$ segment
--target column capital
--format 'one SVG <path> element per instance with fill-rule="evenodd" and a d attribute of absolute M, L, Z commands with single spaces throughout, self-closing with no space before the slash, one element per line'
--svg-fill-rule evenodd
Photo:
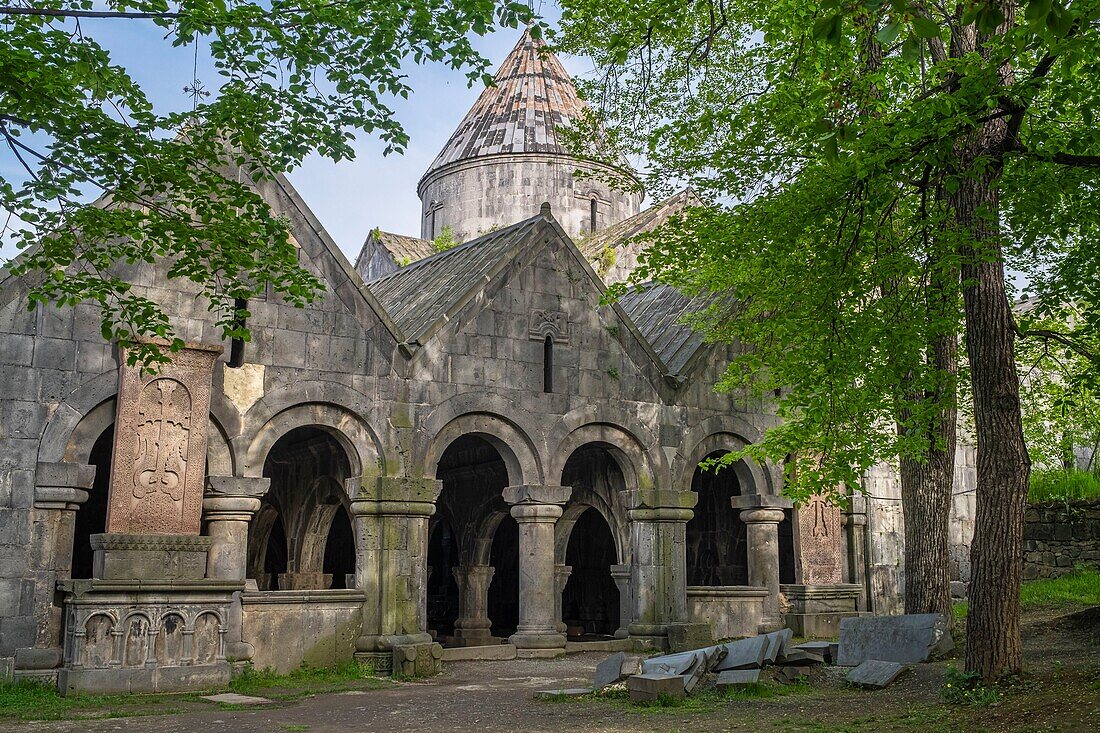
<path fill-rule="evenodd" d="M 793 502 L 784 496 L 771 494 L 748 494 L 731 497 L 731 507 L 737 509 L 788 509 L 793 508 Z"/>
<path fill-rule="evenodd" d="M 689 521 L 693 515 L 693 509 L 699 498 L 695 492 L 688 490 L 660 489 L 636 489 L 622 492 L 629 510 L 628 515 L 632 521 Z"/>
<path fill-rule="evenodd" d="M 572 487 L 564 486 L 533 484 L 523 484 L 505 487 L 502 491 L 502 496 L 506 503 L 513 505 L 564 505 L 569 499 L 572 492 Z"/>
<path fill-rule="evenodd" d="M 206 498 L 219 497 L 260 498 L 270 489 L 270 479 L 262 477 L 248 477 L 211 475 L 206 477 L 206 483 L 204 495 Z"/>
<path fill-rule="evenodd" d="M 352 499 L 351 509 L 352 515 L 375 515 L 430 516 L 435 513 L 435 502 L 442 489 L 442 482 L 435 479 L 416 477 L 385 476 L 381 477 L 365 477 L 348 479 L 345 484 L 349 495 Z"/>
<path fill-rule="evenodd" d="M 40 509 L 75 510 L 88 499 L 88 491 L 94 483 L 96 467 L 92 465 L 62 462 L 54 463 L 39 462 L 36 467 L 35 482 L 34 507 Z"/>
<path fill-rule="evenodd" d="M 763 507 L 742 509 L 740 513 L 740 519 L 747 524 L 779 524 L 784 518 L 784 514 L 783 509 Z"/>

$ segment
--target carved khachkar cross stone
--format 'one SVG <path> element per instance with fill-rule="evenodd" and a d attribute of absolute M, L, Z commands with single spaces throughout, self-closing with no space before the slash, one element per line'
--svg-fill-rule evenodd
<path fill-rule="evenodd" d="M 823 496 L 814 495 L 798 510 L 799 542 L 802 570 L 802 582 L 806 584 L 832 584 L 841 582 L 841 561 L 843 545 L 841 534 L 840 508 L 826 501 Z"/>
<path fill-rule="evenodd" d="M 171 363 L 162 365 L 154 372 L 144 372 L 126 363 L 126 353 L 123 349 L 117 407 L 106 532 L 114 534 L 198 534 L 200 530 L 213 365 L 222 347 L 188 346 L 171 356 Z"/>

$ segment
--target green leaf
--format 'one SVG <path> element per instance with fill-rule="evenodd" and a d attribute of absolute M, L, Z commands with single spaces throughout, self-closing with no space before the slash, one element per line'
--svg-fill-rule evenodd
<path fill-rule="evenodd" d="M 920 38 L 933 38 L 938 37 L 941 32 L 940 26 L 934 21 L 922 16 L 915 16 L 912 21 L 913 30 L 915 35 Z"/>
<path fill-rule="evenodd" d="M 843 18 L 843 14 L 837 13 L 838 14 L 828 15 L 821 18 L 816 21 L 813 27 L 812 35 L 815 40 L 824 40 L 832 44 L 840 43 Z"/>
<path fill-rule="evenodd" d="M 892 21 L 880 29 L 875 35 L 876 40 L 884 46 L 891 46 L 896 40 L 900 34 L 901 26 L 900 22 L 896 21 Z"/>

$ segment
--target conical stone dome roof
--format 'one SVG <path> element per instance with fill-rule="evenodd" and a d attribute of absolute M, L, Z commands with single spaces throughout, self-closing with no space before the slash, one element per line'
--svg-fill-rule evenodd
<path fill-rule="evenodd" d="M 543 49 L 546 44 L 531 37 L 529 30 L 525 30 L 517 44 L 502 63 L 495 76 L 495 84 L 483 91 L 424 175 L 425 180 L 435 171 L 457 162 L 489 155 L 517 153 L 546 153 L 569 154 L 558 138 L 557 131 L 583 112 L 586 106 L 579 98 L 571 78 L 555 55 Z"/>

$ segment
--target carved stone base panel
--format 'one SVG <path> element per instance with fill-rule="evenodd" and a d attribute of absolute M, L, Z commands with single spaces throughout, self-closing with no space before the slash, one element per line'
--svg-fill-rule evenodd
<path fill-rule="evenodd" d="M 205 577 L 207 564 L 207 553 L 212 543 L 212 538 L 205 536 L 169 535 L 157 534 L 146 535 L 125 534 L 99 534 L 91 536 L 90 540 L 93 551 L 93 577 L 104 580 L 128 580 L 161 579 L 199 580 Z"/>
<path fill-rule="evenodd" d="M 379 676 L 388 676 L 392 674 L 393 670 L 393 651 L 389 652 L 355 652 L 354 657 L 356 660 L 370 667 L 374 675 Z"/>
<path fill-rule="evenodd" d="M 67 581 L 58 585 L 65 594 L 64 609 L 65 617 L 64 658 L 57 682 L 62 693 L 77 692 L 120 693 L 130 692 L 160 692 L 207 688 L 229 682 L 231 669 L 225 654 L 225 637 L 233 594 L 241 590 L 244 583 L 200 580 L 95 580 Z"/>
<path fill-rule="evenodd" d="M 839 634 L 840 620 L 845 617 L 867 615 L 859 610 L 859 599 L 862 588 L 856 584 L 837 583 L 825 585 L 785 584 L 781 585 L 781 592 L 790 605 L 783 618 L 786 626 L 792 629 L 796 635 L 808 638 L 833 638 Z"/>

